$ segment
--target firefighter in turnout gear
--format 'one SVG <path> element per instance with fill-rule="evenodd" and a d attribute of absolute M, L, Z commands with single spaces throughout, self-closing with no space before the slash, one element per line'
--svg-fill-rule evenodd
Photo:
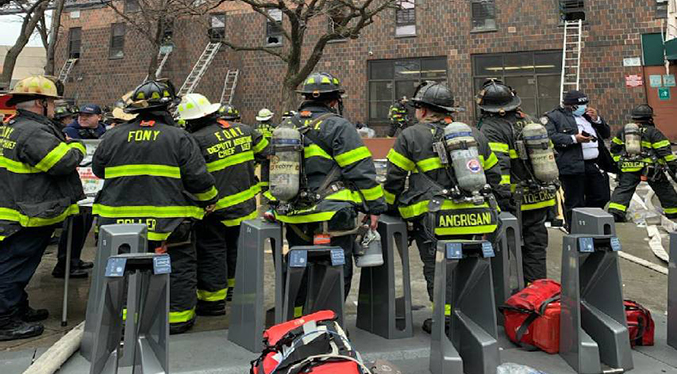
<path fill-rule="evenodd" d="M 444 145 L 445 130 L 450 124 L 457 125 L 451 116 L 459 110 L 454 105 L 454 98 L 449 88 L 444 84 L 426 81 L 418 87 L 412 100 L 419 123 L 406 129 L 399 135 L 387 157 L 388 163 L 384 193 L 391 210 L 397 209 L 402 218 L 414 224 L 414 235 L 423 265 L 423 273 L 431 303 L 433 299 L 436 239 L 470 239 L 492 233 L 497 229 L 497 212 L 486 182 L 494 189 L 500 199 L 506 199 L 510 192 L 500 186 L 501 174 L 496 155 L 489 148 L 486 140 L 480 132 L 463 124 L 467 129 L 466 135 L 476 143 L 479 160 L 467 162 L 467 170 L 455 172 L 451 165 L 453 156 L 449 156 Z M 458 190 L 460 173 L 468 171 L 477 175 L 481 170 L 487 178 L 481 187 L 489 198 L 472 203 L 463 196 L 452 196 L 445 191 Z M 436 213 L 429 210 L 430 201 L 441 199 L 441 210 Z M 430 333 L 432 320 L 428 318 L 423 324 L 423 330 Z M 450 316 L 452 306 L 446 305 L 446 315 Z"/>
<path fill-rule="evenodd" d="M 267 141 L 271 139 L 273 130 L 275 129 L 276 125 L 272 123 L 272 119 L 275 114 L 268 109 L 264 108 L 258 112 L 258 114 L 256 117 L 257 125 L 255 126 L 255 130 L 262 134 Z M 269 180 L 269 163 L 261 163 L 261 179 L 260 184 L 261 188 L 264 192 L 268 190 Z"/>
<path fill-rule="evenodd" d="M 179 118 L 186 120 L 186 128 L 196 140 L 207 163 L 207 170 L 214 176 L 218 193 L 218 199 L 211 213 L 207 214 L 204 219 L 196 224 L 197 252 L 197 290 L 198 296 L 197 315 L 225 315 L 225 303 L 227 295 L 231 294 L 234 285 L 240 222 L 257 218 L 256 195 L 261 191 L 254 172 L 255 166 L 255 159 L 264 160 L 268 150 L 268 141 L 259 132 L 244 124 L 217 118 L 219 104 L 211 104 L 202 94 L 187 94 L 178 107 Z"/>
<path fill-rule="evenodd" d="M 107 132 L 94 154 L 92 167 L 95 175 L 105 180 L 103 188 L 97 196 L 93 208 L 93 214 L 98 215 L 98 225 L 133 223 L 147 224 L 148 230 L 149 249 L 160 253 L 167 252 L 171 259 L 169 323 L 171 333 L 181 333 L 186 331 L 194 324 L 197 299 L 195 238 L 192 221 L 202 219 L 205 213 L 205 208 L 217 202 L 218 196 L 214 179 L 209 173 L 201 151 L 196 141 L 182 129 L 176 126 L 169 111 L 169 107 L 177 103 L 174 88 L 169 82 L 157 81 L 148 81 L 136 88 L 125 111 L 138 115 L 135 120 L 116 127 Z"/>
<path fill-rule="evenodd" d="M 399 132 L 401 133 L 409 124 L 408 111 L 406 107 L 407 102 L 409 101 L 406 96 L 401 98 L 389 108 L 389 112 L 388 116 L 391 123 L 391 126 L 388 133 L 388 137 L 394 137 Z"/>
<path fill-rule="evenodd" d="M 662 132 L 656 128 L 653 119 L 653 109 L 648 105 L 643 104 L 634 108 L 631 113 L 631 118 L 636 123 L 627 125 L 612 139 L 610 151 L 614 159 L 618 163 L 621 170 L 618 180 L 618 184 L 613 193 L 609 206 L 609 212 L 613 215 L 616 222 L 624 222 L 627 208 L 637 186 L 642 180 L 646 180 L 659 199 L 665 215 L 671 219 L 677 218 L 677 194 L 666 176 L 665 171 L 669 172 L 674 180 L 677 172 L 677 159 L 671 150 L 671 144 Z"/>
<path fill-rule="evenodd" d="M 481 116 L 478 126 L 487 139 L 492 150 L 498 157 L 502 173 L 501 184 L 510 186 L 512 196 L 508 205 L 503 207 L 520 219 L 524 241 L 522 251 L 525 283 L 546 277 L 546 252 L 548 241 L 548 233 L 545 225 L 548 209 L 556 204 L 556 188 L 554 183 L 549 184 L 538 180 L 534 174 L 534 166 L 525 155 L 523 133 L 525 126 L 529 124 L 535 124 L 536 120 L 520 111 L 521 99 L 511 89 L 500 81 L 491 79 L 485 82 L 477 98 L 481 111 Z M 557 167 L 554 158 L 549 162 L 556 173 Z"/>
<path fill-rule="evenodd" d="M 314 235 L 338 231 L 349 231 L 356 228 L 357 212 L 361 211 L 368 215 L 371 228 L 376 229 L 379 215 L 386 210 L 382 188 L 376 181 L 376 171 L 370 151 L 365 147 L 354 126 L 341 116 L 342 108 L 342 90 L 338 79 L 327 73 L 313 73 L 304 82 L 299 92 L 306 98 L 299 108 L 299 113 L 289 120 L 295 127 L 304 131 L 303 155 L 304 159 L 300 177 L 303 182 L 301 187 L 304 192 L 285 208 L 276 201 L 272 201 L 275 218 L 288 225 L 287 236 L 289 246 L 312 245 Z M 345 283 L 345 298 L 349 294 L 353 270 L 353 247 L 356 235 L 331 236 L 331 245 L 343 247 L 345 258 L 344 273 Z M 271 161 L 271 190 L 266 193 L 268 198 L 275 199 L 270 193 L 274 191 L 273 171 L 275 155 Z M 304 288 L 302 288 L 300 300 L 304 298 Z M 273 149 L 277 145 L 273 134 Z M 276 131 L 284 129 L 281 125 Z"/>
<path fill-rule="evenodd" d="M 76 169 L 85 156 L 86 151 L 83 143 L 67 140 L 61 129 L 61 124 L 50 119 L 54 114 L 54 100 L 60 96 L 58 86 L 52 79 L 42 76 L 32 76 L 18 82 L 10 94 L 9 105 L 16 105 L 17 114 L 0 127 L 0 230 L 0 341 L 28 338 L 42 334 L 44 327 L 39 321 L 49 318 L 47 309 L 31 309 L 25 289 L 37 268 L 56 226 L 79 211 L 77 201 L 85 198 L 80 180 Z"/>
<path fill-rule="evenodd" d="M 229 104 L 225 104 L 227 105 L 223 105 L 219 108 L 218 115 L 221 119 L 228 120 L 239 120 L 241 117 L 239 110 L 235 107 Z"/>

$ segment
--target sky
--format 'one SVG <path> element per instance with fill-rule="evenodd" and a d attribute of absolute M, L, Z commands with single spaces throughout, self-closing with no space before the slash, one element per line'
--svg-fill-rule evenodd
<path fill-rule="evenodd" d="M 18 15 L 2 15 L 0 18 L 0 35 L 0 46 L 10 46 L 14 44 L 20 32 L 21 28 L 22 17 Z M 33 36 L 27 46 L 39 47 L 43 45 L 38 34 L 36 32 Z M 47 21 L 49 25 L 49 16 Z"/>

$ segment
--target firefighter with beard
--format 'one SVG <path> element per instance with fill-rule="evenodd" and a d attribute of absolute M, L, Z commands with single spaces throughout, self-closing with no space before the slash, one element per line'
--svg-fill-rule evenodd
<path fill-rule="evenodd" d="M 418 123 L 406 129 L 399 135 L 387 157 L 388 161 L 386 180 L 384 187 L 386 200 L 392 211 L 396 208 L 402 218 L 414 224 L 414 235 L 423 265 L 423 272 L 430 301 L 433 300 L 436 241 L 446 239 L 471 239 L 495 232 L 497 228 L 497 208 L 493 201 L 501 203 L 510 193 L 500 185 L 501 174 L 496 155 L 489 149 L 486 139 L 479 131 L 459 122 L 453 122 L 452 115 L 458 111 L 451 91 L 445 84 L 426 81 L 418 86 L 412 99 Z M 479 204 L 470 201 L 459 190 L 458 173 L 450 164 L 453 157 L 448 155 L 445 143 L 445 129 L 450 125 L 465 129 L 463 137 L 474 144 L 478 152 L 477 160 L 467 164 L 474 174 L 482 170 L 487 179 L 481 186 L 485 197 Z M 430 202 L 434 199 L 441 202 L 438 214 L 429 210 Z M 422 328 L 427 333 L 431 332 L 432 322 L 430 318 L 424 321 Z M 445 305 L 445 314 L 450 321 L 451 305 Z M 449 224 L 454 218 L 460 216 L 459 224 Z M 448 299 L 451 300 L 450 287 L 447 288 Z M 484 220 L 477 217 L 489 217 Z M 492 196 L 491 188 L 496 196 Z"/>
<path fill-rule="evenodd" d="M 255 172 L 255 159 L 265 163 L 268 149 L 268 140 L 249 126 L 233 121 L 228 121 L 218 118 L 219 104 L 212 104 L 202 95 L 194 93 L 185 96 L 178 108 L 179 117 L 186 121 L 186 130 L 191 133 L 197 142 L 207 163 L 207 170 L 214 176 L 219 195 L 212 212 L 196 225 L 197 249 L 197 292 L 198 296 L 197 315 L 225 315 L 225 303 L 227 295 L 231 295 L 234 285 L 240 222 L 257 218 L 256 196 L 260 191 Z"/>
<path fill-rule="evenodd" d="M 554 158 L 550 160 L 549 171 L 555 174 L 547 181 L 542 181 L 535 177 L 534 167 L 520 145 L 524 145 L 523 131 L 527 125 L 545 129 L 542 125 L 538 124 L 529 116 L 520 110 L 521 99 L 514 93 L 512 89 L 499 80 L 491 79 L 486 81 L 477 97 L 477 101 L 482 113 L 478 126 L 487 139 L 492 150 L 498 157 L 502 172 L 501 183 L 509 186 L 513 193 L 508 210 L 519 218 L 524 240 L 522 251 L 525 284 L 535 280 L 546 278 L 546 250 L 548 243 L 548 234 L 545 222 L 549 208 L 556 204 L 555 198 L 558 170 Z M 546 133 L 542 133 L 548 142 Z"/>
<path fill-rule="evenodd" d="M 134 120 L 114 128 L 107 132 L 94 154 L 92 166 L 95 175 L 105 180 L 103 188 L 97 196 L 93 206 L 93 214 L 99 215 L 98 225 L 126 223 L 146 224 L 148 228 L 149 249 L 159 253 L 168 253 L 171 259 L 169 323 L 172 334 L 185 332 L 192 327 L 196 319 L 195 312 L 197 296 L 195 235 L 192 222 L 204 218 L 205 208 L 216 203 L 218 196 L 214 178 L 210 175 L 198 144 L 187 132 L 176 126 L 169 111 L 178 101 L 171 83 L 163 81 L 147 81 L 136 88 L 126 109 L 127 113 L 138 114 Z"/>
<path fill-rule="evenodd" d="M 300 194 L 289 204 L 283 204 L 275 197 L 277 189 L 274 176 L 275 155 L 271 161 L 271 184 L 266 196 L 271 200 L 272 212 L 277 220 L 288 225 L 287 238 L 290 247 L 314 244 L 314 237 L 337 231 L 350 231 L 356 228 L 358 211 L 365 213 L 372 229 L 376 229 L 379 217 L 386 209 L 382 188 L 376 181 L 376 172 L 371 153 L 365 146 L 354 125 L 342 117 L 342 90 L 338 79 L 329 73 L 312 73 L 304 82 L 299 92 L 305 98 L 296 115 L 289 120 L 289 125 L 304 133 L 302 149 L 304 160 L 300 180 L 304 181 L 302 188 L 307 199 Z M 353 271 L 353 247 L 356 235 L 331 236 L 330 245 L 343 248 L 346 260 L 344 265 L 345 297 L 349 294 Z M 276 148 L 276 134 L 286 128 L 287 124 L 279 125 L 273 134 L 273 148 Z M 304 298 L 304 288 L 302 288 L 298 301 Z M 295 314 L 300 314 L 302 310 L 297 306 Z"/>

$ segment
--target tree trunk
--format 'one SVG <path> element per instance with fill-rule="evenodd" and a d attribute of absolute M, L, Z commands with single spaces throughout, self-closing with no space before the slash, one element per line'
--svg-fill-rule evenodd
<path fill-rule="evenodd" d="M 46 75 L 55 75 L 55 55 L 56 45 L 58 42 L 58 36 L 60 28 L 60 21 L 64 6 L 66 0 L 57 0 L 55 5 L 56 5 L 52 15 L 52 22 L 50 28 L 49 42 L 47 47 L 47 51 L 45 71 Z"/>
<path fill-rule="evenodd" d="M 165 17 L 159 17 L 156 26 L 154 42 L 153 48 L 154 47 L 153 53 L 151 55 L 151 60 L 148 67 L 148 80 L 152 80 L 156 79 L 156 72 L 159 65 L 159 61 L 158 56 L 159 50 L 162 44 L 164 32 L 165 24 Z"/>
<path fill-rule="evenodd" d="M 28 42 L 44 12 L 49 2 L 47 1 L 43 1 L 34 8 L 32 12 L 30 10 L 23 21 L 21 32 L 15 43 L 8 51 L 4 59 L 2 75 L 0 73 L 0 89 L 8 89 L 11 83 L 11 80 L 18 56 Z"/>

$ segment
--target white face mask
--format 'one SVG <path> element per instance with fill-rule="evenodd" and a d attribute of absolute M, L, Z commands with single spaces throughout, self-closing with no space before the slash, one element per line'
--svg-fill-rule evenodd
<path fill-rule="evenodd" d="M 573 110 L 573 115 L 579 117 L 584 115 L 587 109 L 587 105 L 578 105 L 574 111 Z"/>

